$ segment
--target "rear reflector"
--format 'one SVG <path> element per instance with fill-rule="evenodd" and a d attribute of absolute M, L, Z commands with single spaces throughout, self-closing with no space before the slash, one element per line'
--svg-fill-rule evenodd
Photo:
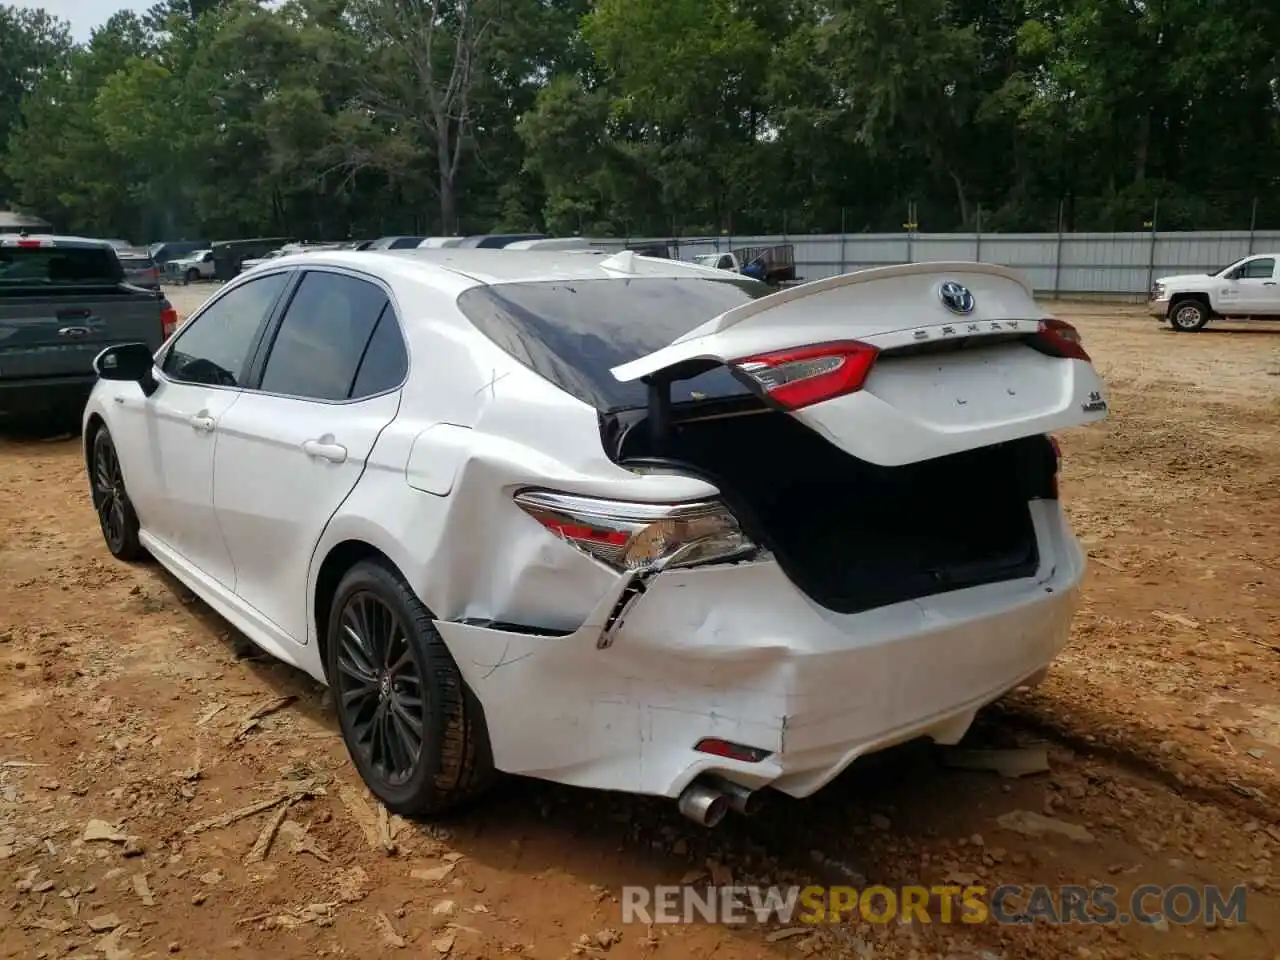
<path fill-rule="evenodd" d="M 38 239 L 30 239 L 24 238 L 17 241 L 17 247 L 23 249 L 37 249 L 52 245 L 45 241 Z"/>
<path fill-rule="evenodd" d="M 753 380 L 769 398 L 787 410 L 794 410 L 861 390 L 878 354 L 877 347 L 854 341 L 805 346 L 736 360 L 732 365 Z"/>
<path fill-rule="evenodd" d="M 1053 356 L 1090 362 L 1091 358 L 1084 348 L 1079 333 L 1076 328 L 1067 322 L 1055 319 L 1041 320 L 1037 333 L 1031 338 L 1031 344 L 1040 352 Z"/>
<path fill-rule="evenodd" d="M 716 738 L 704 738 L 695 745 L 695 751 L 726 758 L 751 763 L 757 763 L 763 761 L 771 755 L 769 751 L 734 743 Z"/>

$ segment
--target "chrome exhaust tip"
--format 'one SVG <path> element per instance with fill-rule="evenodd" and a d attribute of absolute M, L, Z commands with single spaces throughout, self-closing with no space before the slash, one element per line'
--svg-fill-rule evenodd
<path fill-rule="evenodd" d="M 682 792 L 678 799 L 677 805 L 680 813 L 704 827 L 715 827 L 722 821 L 730 808 L 730 798 L 722 791 L 702 781 L 695 781 Z"/>
<path fill-rule="evenodd" d="M 714 787 L 723 791 L 726 797 L 730 809 L 744 816 L 754 816 L 764 806 L 766 798 L 762 791 L 754 790 L 733 782 L 717 778 L 714 782 Z"/>

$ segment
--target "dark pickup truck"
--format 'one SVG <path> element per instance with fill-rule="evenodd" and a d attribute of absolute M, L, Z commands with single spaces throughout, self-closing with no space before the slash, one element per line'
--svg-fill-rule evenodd
<path fill-rule="evenodd" d="M 141 342 L 156 350 L 177 325 L 177 314 L 160 292 L 129 284 L 115 250 L 105 241 L 65 237 L 0 234 L 0 418 L 45 415 L 68 417 L 78 415 L 97 377 L 91 362 L 105 347 L 126 342 Z"/>

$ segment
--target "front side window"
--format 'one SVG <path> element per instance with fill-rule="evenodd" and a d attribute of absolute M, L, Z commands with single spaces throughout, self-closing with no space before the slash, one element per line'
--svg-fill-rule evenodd
<path fill-rule="evenodd" d="M 1251 261 L 1244 265 L 1240 275 L 1242 279 L 1271 279 L 1274 275 L 1276 261 L 1272 258 L 1264 258 Z"/>
<path fill-rule="evenodd" d="M 164 358 L 162 370 L 171 379 L 183 382 L 234 387 L 240 386 L 251 356 L 263 327 L 289 279 L 285 272 L 262 277 L 233 288 L 210 305 L 179 336 Z"/>
<path fill-rule="evenodd" d="M 260 387 L 263 391 L 308 399 L 335 401 L 348 399 L 367 347 L 385 309 L 390 314 L 388 296 L 375 284 L 342 274 L 311 270 L 305 274 L 283 318 L 266 362 Z"/>

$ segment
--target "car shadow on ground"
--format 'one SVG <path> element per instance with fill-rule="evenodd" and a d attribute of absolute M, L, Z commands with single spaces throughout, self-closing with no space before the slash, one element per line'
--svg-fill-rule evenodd
<path fill-rule="evenodd" d="M 15 446 L 74 442 L 79 440 L 80 434 L 79 415 L 33 419 L 29 418 L 15 419 L 0 414 L 0 442 L 8 443 Z"/>

